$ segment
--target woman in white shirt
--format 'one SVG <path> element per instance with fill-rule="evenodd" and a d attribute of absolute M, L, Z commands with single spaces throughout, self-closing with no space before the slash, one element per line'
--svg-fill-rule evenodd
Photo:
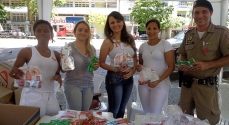
<path fill-rule="evenodd" d="M 146 24 L 146 33 L 148 36 L 148 41 L 142 44 L 139 49 L 139 63 L 137 66 L 137 71 L 139 72 L 141 71 L 143 67 L 148 68 L 154 70 L 157 75 L 159 76 L 159 80 L 152 82 L 149 81 L 145 83 L 141 84 L 138 85 L 139 95 L 143 108 L 144 112 L 147 113 L 151 113 L 160 114 L 164 105 L 165 102 L 168 97 L 170 81 L 169 79 L 169 75 L 173 72 L 175 67 L 174 54 L 173 48 L 169 42 L 158 38 L 158 35 L 160 31 L 160 22 L 156 19 L 150 19 Z"/>

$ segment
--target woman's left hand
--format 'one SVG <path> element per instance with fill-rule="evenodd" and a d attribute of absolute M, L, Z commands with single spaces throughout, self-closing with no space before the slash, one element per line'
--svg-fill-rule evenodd
<path fill-rule="evenodd" d="M 160 82 L 158 79 L 157 81 L 151 82 L 148 83 L 148 86 L 152 88 L 155 88 Z"/>
<path fill-rule="evenodd" d="M 98 69 L 100 65 L 99 60 L 97 60 L 94 64 L 94 70 L 97 70 Z"/>
<path fill-rule="evenodd" d="M 50 80 L 54 80 L 57 81 L 60 85 L 61 88 L 62 84 L 62 80 L 61 75 L 56 75 Z"/>
<path fill-rule="evenodd" d="M 134 72 L 134 71 L 135 70 L 131 69 L 129 70 L 128 70 L 124 72 L 123 73 L 122 78 L 124 79 L 128 79 L 133 76 Z"/>

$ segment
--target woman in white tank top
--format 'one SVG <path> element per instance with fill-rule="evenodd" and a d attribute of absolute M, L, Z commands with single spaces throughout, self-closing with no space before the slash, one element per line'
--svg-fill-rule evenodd
<path fill-rule="evenodd" d="M 108 112 L 112 112 L 114 118 L 123 118 L 126 106 L 131 94 L 133 86 L 133 77 L 132 77 L 135 72 L 136 58 L 136 50 L 135 43 L 133 38 L 127 31 L 126 26 L 124 21 L 124 17 L 118 12 L 114 11 L 108 15 L 104 30 L 106 38 L 103 43 L 100 49 L 100 66 L 106 70 L 108 71 L 106 77 L 106 81 L 105 81 L 107 93 L 108 93 Z M 115 56 L 121 52 L 125 52 L 124 51 L 130 55 L 134 60 L 134 66 L 133 68 L 126 71 L 125 71 L 127 67 L 125 66 L 118 67 L 114 67 L 114 60 Z M 106 64 L 105 61 L 107 56 L 109 56 L 111 61 L 110 65 Z"/>
<path fill-rule="evenodd" d="M 139 49 L 139 63 L 137 66 L 137 71 L 141 71 L 143 67 L 151 69 L 155 71 L 155 73 L 159 76 L 159 80 L 152 82 L 147 82 L 140 85 L 139 83 L 138 87 L 139 95 L 142 105 L 143 109 L 145 113 L 149 113 L 160 114 L 165 103 L 168 97 L 170 81 L 169 76 L 173 71 L 175 67 L 174 55 L 173 48 L 170 43 L 164 40 L 160 40 L 158 37 L 158 33 L 160 32 L 160 23 L 159 21 L 155 19 L 150 19 L 146 24 L 146 31 L 148 38 L 148 42 L 146 42 L 141 45 Z"/>
<path fill-rule="evenodd" d="M 21 95 L 20 105 L 31 106 L 40 107 L 40 116 L 48 115 L 53 116 L 51 115 L 56 115 L 60 109 L 58 102 L 54 93 L 54 81 L 58 81 L 61 87 L 62 83 L 62 82 L 60 74 L 60 67 L 59 63 L 60 59 L 60 55 L 57 51 L 50 50 L 48 46 L 50 38 L 53 39 L 53 31 L 52 27 L 48 21 L 43 20 L 39 20 L 33 25 L 33 30 L 38 42 L 36 46 L 34 47 L 28 47 L 21 49 L 21 50 L 18 55 L 14 65 L 9 75 L 13 78 L 15 79 L 19 79 L 24 75 L 25 75 L 22 70 L 18 69 L 18 68 L 23 66 L 26 62 L 27 66 L 36 66 L 41 70 L 42 80 L 42 84 L 41 88 L 36 89 L 28 88 L 23 88 Z"/>

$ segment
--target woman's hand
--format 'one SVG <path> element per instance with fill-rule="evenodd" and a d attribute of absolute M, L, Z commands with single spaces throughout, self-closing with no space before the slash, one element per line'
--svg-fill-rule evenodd
<path fill-rule="evenodd" d="M 15 79 L 21 79 L 23 77 L 24 73 L 22 70 L 17 68 L 18 67 L 13 67 L 9 74 L 9 76 Z"/>
<path fill-rule="evenodd" d="M 139 73 L 142 69 L 143 67 L 141 64 L 137 64 L 136 69 Z"/>
<path fill-rule="evenodd" d="M 61 88 L 62 84 L 62 80 L 61 75 L 56 75 L 50 80 L 54 80 L 57 81 L 60 85 Z"/>
<path fill-rule="evenodd" d="M 157 81 L 151 82 L 148 83 L 148 86 L 152 88 L 155 88 L 160 82 L 158 79 Z"/>
<path fill-rule="evenodd" d="M 135 70 L 131 69 L 127 70 L 126 70 L 122 72 L 122 78 L 124 79 L 128 79 L 133 76 L 133 75 L 135 72 Z"/>
<path fill-rule="evenodd" d="M 100 67 L 100 63 L 98 59 L 94 64 L 94 70 L 96 70 Z"/>

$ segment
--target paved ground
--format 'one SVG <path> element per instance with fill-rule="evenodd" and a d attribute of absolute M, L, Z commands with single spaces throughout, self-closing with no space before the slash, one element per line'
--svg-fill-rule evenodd
<path fill-rule="evenodd" d="M 37 45 L 35 40 L 13 39 L 0 39 L 1 44 L 0 49 L 0 61 L 6 61 L 8 60 L 15 59 L 18 53 L 22 47 L 31 46 Z M 222 113 L 225 118 L 229 119 L 229 108 L 228 104 L 229 100 L 228 94 L 229 96 L 229 87 L 227 78 L 225 78 L 220 86 L 220 92 L 222 96 Z M 177 79 L 172 79 L 172 83 L 170 87 L 168 104 L 170 105 L 174 105 L 178 104 L 179 96 L 180 92 L 180 88 L 178 87 L 178 83 Z M 64 42 L 69 42 L 73 40 L 58 40 L 54 43 L 50 44 L 50 47 L 55 50 L 59 51 L 60 49 L 64 44 Z M 59 102 L 64 110 L 66 107 L 65 103 L 66 101 L 64 95 L 60 90 L 58 93 L 57 91 L 57 97 Z M 92 43 L 95 46 L 97 55 L 98 56 L 100 47 L 102 42 L 102 40 L 93 40 Z M 101 68 L 94 72 L 101 75 L 105 77 L 106 71 Z M 139 47 L 142 42 L 140 40 L 139 42 L 135 42 L 137 43 L 137 47 Z M 108 63 L 110 62 L 108 58 L 106 61 Z M 175 73 L 177 72 L 174 72 L 175 76 L 176 75 Z M 103 92 L 106 93 L 106 91 Z"/>

